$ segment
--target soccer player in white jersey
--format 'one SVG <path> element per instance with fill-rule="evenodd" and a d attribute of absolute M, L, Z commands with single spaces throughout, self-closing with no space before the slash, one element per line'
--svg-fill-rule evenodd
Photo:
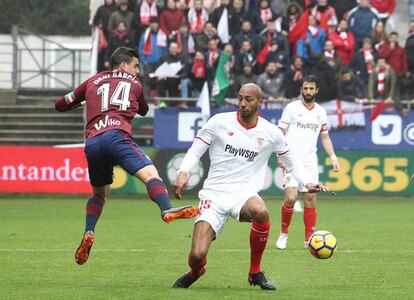
<path fill-rule="evenodd" d="M 209 149 L 210 165 L 208 176 L 204 183 L 203 188 L 199 193 L 201 211 L 196 219 L 193 233 L 191 250 L 188 259 L 191 270 L 179 278 L 174 284 L 173 288 L 187 288 L 205 273 L 206 257 L 211 243 L 221 232 L 229 216 L 241 221 L 252 222 L 250 237 L 251 256 L 248 277 L 248 282 L 252 285 L 259 285 L 262 289 L 271 290 L 277 289 L 275 285 L 266 279 L 260 267 L 261 259 L 266 245 L 270 227 L 268 210 L 262 198 L 256 193 L 263 188 L 266 167 L 270 155 L 275 152 L 295 177 L 307 187 L 309 191 L 316 192 L 327 189 L 323 185 L 311 182 L 304 168 L 295 163 L 281 131 L 273 124 L 258 116 L 258 110 L 262 102 L 262 92 L 256 84 L 249 83 L 242 86 L 238 95 L 239 111 L 217 114 L 210 119 L 197 135 L 191 147 L 186 154 L 180 167 L 173 189 L 176 198 L 181 198 L 181 194 L 187 186 L 188 173 L 204 153 Z"/>
<path fill-rule="evenodd" d="M 318 85 L 316 76 L 309 75 L 303 78 L 301 89 L 303 100 L 294 101 L 290 103 L 285 107 L 278 125 L 281 130 L 285 135 L 290 150 L 299 163 L 305 167 L 313 182 L 318 182 L 319 176 L 317 153 L 317 144 L 318 136 L 321 137 L 322 144 L 326 152 L 331 159 L 334 172 L 339 171 L 339 164 L 331 141 L 328 133 L 327 122 L 327 115 L 325 109 L 314 101 L 318 92 Z M 303 218 L 305 227 L 305 233 L 304 246 L 307 247 L 309 238 L 313 234 L 316 224 L 316 194 L 308 191 L 304 185 L 299 183 L 290 173 L 284 170 L 284 186 L 285 198 L 281 210 L 281 232 L 276 242 L 276 247 L 282 251 L 287 247 L 288 229 L 292 218 L 294 205 L 298 195 L 298 191 L 303 192 L 304 206 Z"/>

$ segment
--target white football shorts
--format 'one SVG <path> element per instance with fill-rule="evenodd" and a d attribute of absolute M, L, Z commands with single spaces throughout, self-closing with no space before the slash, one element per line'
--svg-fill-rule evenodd
<path fill-rule="evenodd" d="M 258 196 L 257 192 L 253 190 L 249 190 L 237 192 L 225 192 L 202 189 L 199 193 L 199 200 L 200 198 L 199 206 L 201 210 L 200 214 L 196 217 L 195 222 L 204 221 L 210 224 L 214 231 L 217 239 L 227 221 L 229 216 L 234 218 L 239 222 L 240 215 L 240 211 L 246 202 L 253 196 Z"/>
<path fill-rule="evenodd" d="M 306 192 L 308 191 L 306 187 L 302 184 L 299 184 L 297 180 L 293 177 L 291 173 L 288 173 L 284 171 L 283 184 L 283 188 L 291 187 L 298 188 L 299 193 L 300 192 Z M 304 165 L 304 169 L 306 170 L 309 175 L 312 182 L 310 183 L 318 183 L 319 181 L 319 175 L 318 164 L 317 162 L 313 164 Z"/>

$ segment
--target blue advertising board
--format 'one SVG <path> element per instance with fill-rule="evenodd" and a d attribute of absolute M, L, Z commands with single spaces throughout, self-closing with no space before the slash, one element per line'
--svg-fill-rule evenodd
<path fill-rule="evenodd" d="M 365 112 L 366 126 L 364 127 L 330 131 L 330 136 L 336 149 L 341 150 L 414 150 L 414 112 L 410 112 L 407 116 L 403 117 L 397 112 L 384 112 L 373 122 L 369 121 L 370 112 Z M 154 119 L 154 147 L 160 149 L 172 148 L 181 149 L 186 149 L 190 147 L 193 140 L 197 133 L 205 123 L 199 109 L 181 110 L 177 108 L 167 108 L 165 109 L 156 109 Z M 273 123 L 277 124 L 283 110 L 266 110 L 264 109 L 260 111 L 261 116 Z M 236 109 L 212 109 L 212 115 L 221 112 L 234 110 Z"/>

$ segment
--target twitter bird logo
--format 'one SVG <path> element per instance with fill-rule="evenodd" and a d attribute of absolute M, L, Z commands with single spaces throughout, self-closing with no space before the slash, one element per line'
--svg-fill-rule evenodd
<path fill-rule="evenodd" d="M 377 145 L 397 145 L 401 143 L 402 139 L 402 118 L 398 115 L 380 115 L 372 122 L 371 133 L 371 138 L 373 143 Z"/>

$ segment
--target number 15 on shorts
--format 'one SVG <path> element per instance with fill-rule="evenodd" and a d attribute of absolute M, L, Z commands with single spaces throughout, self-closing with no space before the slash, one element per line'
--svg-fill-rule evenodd
<path fill-rule="evenodd" d="M 211 202 L 210 200 L 200 200 L 200 202 L 199 206 L 201 210 L 205 210 L 210 208 Z"/>

